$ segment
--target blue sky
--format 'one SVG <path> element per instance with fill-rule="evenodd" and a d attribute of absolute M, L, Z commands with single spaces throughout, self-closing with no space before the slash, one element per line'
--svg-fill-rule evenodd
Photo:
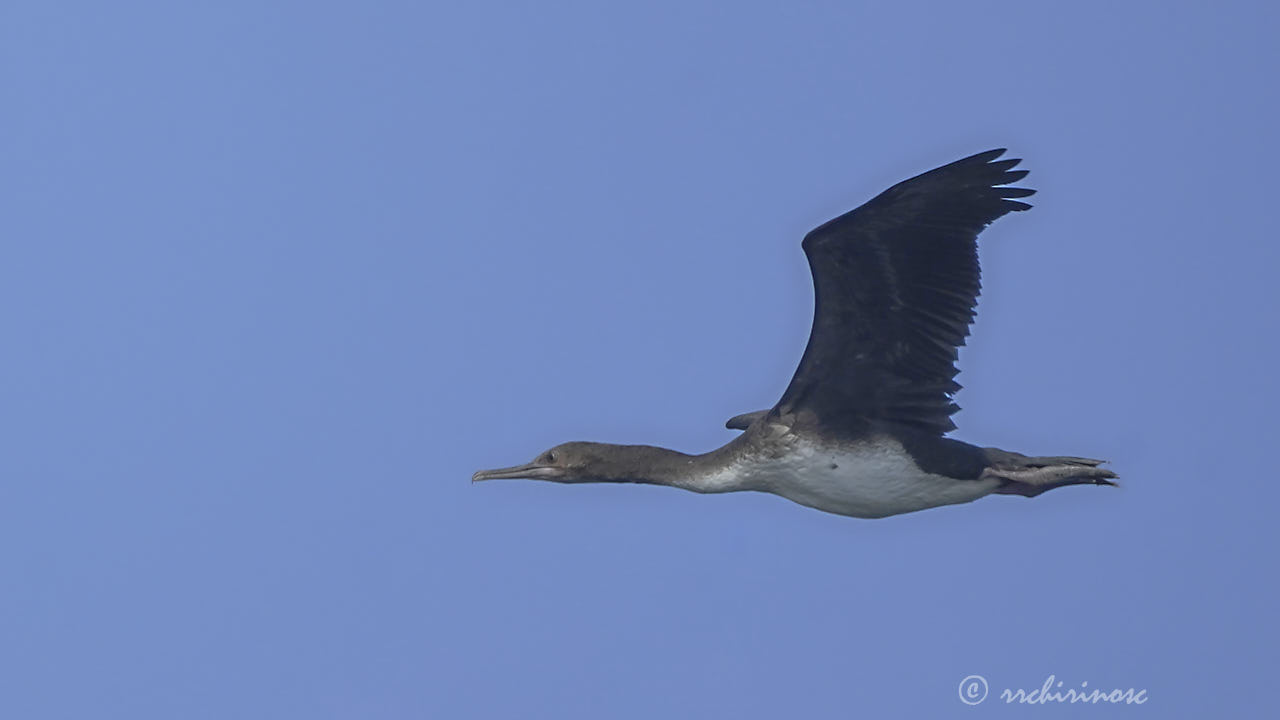
<path fill-rule="evenodd" d="M 0 292 L 6 371 L 0 378 L 0 716 L 16 718 L 516 718 L 1260 716 L 1278 670 L 1274 506 L 1276 248 L 1277 9 L 1263 3 L 626 3 L 18 3 L 4 11 L 3 251 Z M 960 439 L 1024 452 L 1109 457 L 1124 487 L 1064 489 L 1033 500 L 1005 496 L 873 522 L 826 515 L 765 495 L 699 496 L 665 488 L 468 482 L 472 470 L 520 462 L 570 439 L 661 444 L 694 453 L 726 442 L 725 417 L 773 404 L 800 358 L 812 314 L 811 284 L 799 242 L 805 231 L 902 179 L 972 152 L 1005 145 L 1027 163 L 1036 209 L 1000 221 L 981 237 L 984 291 L 970 346 L 961 352 Z M 1004 706 L 999 690 L 1040 687 L 1050 674 L 1070 687 L 1145 688 L 1148 704 L 1120 709 Z M 987 678 L 992 696 L 974 709 L 959 702 L 958 683 L 974 673 Z"/>

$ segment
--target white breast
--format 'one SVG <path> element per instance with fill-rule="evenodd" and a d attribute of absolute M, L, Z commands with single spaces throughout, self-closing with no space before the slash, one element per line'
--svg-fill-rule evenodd
<path fill-rule="evenodd" d="M 991 493 L 1000 483 L 997 479 L 960 480 L 923 472 L 899 443 L 887 438 L 859 445 L 855 451 L 823 447 L 804 441 L 795 441 L 789 451 L 778 457 L 748 457 L 703 479 L 703 489 L 713 491 L 752 489 L 775 493 L 800 504 L 836 514 L 865 518 L 879 518 L 944 505 L 968 502 Z"/>

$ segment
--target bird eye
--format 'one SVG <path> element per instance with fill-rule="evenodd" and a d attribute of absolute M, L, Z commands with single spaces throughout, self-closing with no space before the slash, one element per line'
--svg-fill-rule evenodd
<path fill-rule="evenodd" d="M 553 451 L 549 451 L 545 457 L 547 463 L 556 463 L 556 455 Z"/>

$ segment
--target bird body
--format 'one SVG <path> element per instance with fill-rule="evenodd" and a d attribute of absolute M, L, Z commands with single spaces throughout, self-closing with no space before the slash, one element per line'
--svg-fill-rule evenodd
<path fill-rule="evenodd" d="M 815 283 L 815 312 L 810 338 L 795 375 L 774 408 L 733 416 L 725 425 L 744 432 L 723 447 L 697 456 L 652 446 L 573 442 L 552 448 L 525 465 L 477 472 L 472 479 L 526 478 L 565 482 L 634 482 L 665 485 L 706 493 L 752 490 L 772 493 L 809 507 L 852 517 L 876 518 L 969 501 L 994 493 L 1033 496 L 1057 487 L 1079 484 L 1113 485 L 1114 472 L 1098 467 L 1103 461 L 1065 456 L 1033 457 L 993 448 L 981 448 L 943 436 L 954 427 L 957 349 L 968 335 L 980 286 L 976 239 L 983 228 L 1008 212 L 1030 209 L 1021 199 L 1035 191 L 1007 186 L 1026 176 L 1026 170 L 1012 170 L 1019 160 L 999 160 L 1001 149 L 967 157 L 893 186 L 867 203 L 812 230 L 802 242 Z"/>
<path fill-rule="evenodd" d="M 837 514 L 862 518 L 879 518 L 944 505 L 968 502 L 993 492 L 1002 483 L 996 478 L 975 478 L 963 480 L 923 470 L 901 444 L 889 435 L 872 435 L 847 444 L 826 444 L 798 436 L 770 444 L 768 452 L 744 453 L 732 461 L 700 477 L 700 483 L 707 491 L 750 490 L 769 492 L 806 506 Z"/>

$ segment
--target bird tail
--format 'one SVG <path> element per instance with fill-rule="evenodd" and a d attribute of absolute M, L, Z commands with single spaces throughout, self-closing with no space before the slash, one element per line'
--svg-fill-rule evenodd
<path fill-rule="evenodd" d="M 1086 484 L 1115 486 L 1116 473 L 1099 466 L 1106 461 L 1079 457 L 1059 456 L 1032 457 L 988 447 L 986 451 L 989 464 L 981 476 L 1000 479 L 1002 483 L 994 492 L 1033 497 L 1049 490 L 1070 485 Z"/>

